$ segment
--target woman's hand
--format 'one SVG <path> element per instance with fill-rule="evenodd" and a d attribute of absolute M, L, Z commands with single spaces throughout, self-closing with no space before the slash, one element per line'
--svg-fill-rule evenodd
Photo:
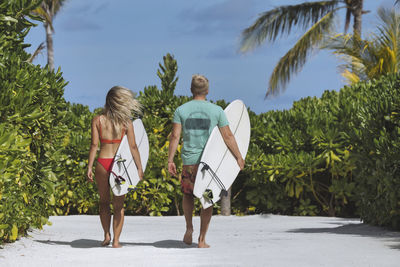
<path fill-rule="evenodd" d="M 88 182 L 92 183 L 93 181 L 93 175 L 92 168 L 88 168 L 87 174 L 87 178 Z"/>

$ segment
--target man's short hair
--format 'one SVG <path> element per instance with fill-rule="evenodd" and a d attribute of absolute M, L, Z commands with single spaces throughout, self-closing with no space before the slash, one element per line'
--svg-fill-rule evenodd
<path fill-rule="evenodd" d="M 208 79 L 204 76 L 202 75 L 196 74 L 192 76 L 191 89 L 192 94 L 195 95 L 206 95 L 208 92 L 209 87 L 209 83 Z"/>

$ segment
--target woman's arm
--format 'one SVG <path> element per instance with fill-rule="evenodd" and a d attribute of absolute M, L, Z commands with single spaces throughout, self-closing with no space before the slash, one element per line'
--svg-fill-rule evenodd
<path fill-rule="evenodd" d="M 135 138 L 133 124 L 131 123 L 128 124 L 127 132 L 128 144 L 129 142 L 130 150 L 132 155 L 138 171 L 140 181 L 141 180 L 143 180 L 144 175 L 142 167 L 140 155 L 138 149 Z"/>
<path fill-rule="evenodd" d="M 97 150 L 99 141 L 99 134 L 97 126 L 97 122 L 100 118 L 97 116 L 95 116 L 92 121 L 91 130 L 91 143 L 89 153 L 88 165 L 87 176 L 89 182 L 93 182 L 93 173 L 92 168 L 93 170 L 93 165 Z"/>

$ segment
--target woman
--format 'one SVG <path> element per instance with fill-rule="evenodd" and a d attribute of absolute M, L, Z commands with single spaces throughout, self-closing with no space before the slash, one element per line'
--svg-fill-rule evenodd
<path fill-rule="evenodd" d="M 91 144 L 89 156 L 87 176 L 89 182 L 93 182 L 93 165 L 97 150 L 99 141 L 100 141 L 100 149 L 95 170 L 97 186 L 100 198 L 99 204 L 100 208 L 100 218 L 104 233 L 104 240 L 101 244 L 103 247 L 109 245 L 111 241 L 110 226 L 111 222 L 110 201 L 110 188 L 108 180 L 112 165 L 113 159 L 124 134 L 126 134 L 135 163 L 137 167 L 140 180 L 143 180 L 143 172 L 139 152 L 135 141 L 133 125 L 131 119 L 133 113 L 136 115 L 141 114 L 141 105 L 134 97 L 133 93 L 129 89 L 119 86 L 114 86 L 108 92 L 105 105 L 102 114 L 93 118 L 91 132 Z M 119 240 L 123 225 L 124 219 L 124 195 L 120 196 L 113 196 L 113 207 L 114 211 L 113 222 L 113 231 L 114 235 L 112 247 L 117 248 L 121 247 Z"/>

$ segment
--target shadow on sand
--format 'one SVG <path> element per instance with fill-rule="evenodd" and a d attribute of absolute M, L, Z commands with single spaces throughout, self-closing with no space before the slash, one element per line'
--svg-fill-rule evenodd
<path fill-rule="evenodd" d="M 339 227 L 325 228 L 302 228 L 286 231 L 292 233 L 307 233 L 312 234 L 325 233 L 338 234 L 351 235 L 355 235 L 363 237 L 370 237 L 384 239 L 391 245 L 387 245 L 391 248 L 400 250 L 400 232 L 390 231 L 384 228 L 369 225 L 360 223 L 351 223 L 347 224 L 343 224 Z"/>
<path fill-rule="evenodd" d="M 159 248 L 176 248 L 181 249 L 196 248 L 198 244 L 193 242 L 192 245 L 187 245 L 179 240 L 162 240 L 155 242 L 151 243 L 131 242 L 121 242 L 121 245 L 125 247 L 132 246 L 151 246 Z M 79 239 L 70 242 L 64 241 L 41 240 L 35 240 L 35 242 L 51 245 L 68 245 L 74 248 L 96 248 L 101 247 L 101 240 L 83 239 Z M 110 247 L 112 246 L 107 246 Z"/>

